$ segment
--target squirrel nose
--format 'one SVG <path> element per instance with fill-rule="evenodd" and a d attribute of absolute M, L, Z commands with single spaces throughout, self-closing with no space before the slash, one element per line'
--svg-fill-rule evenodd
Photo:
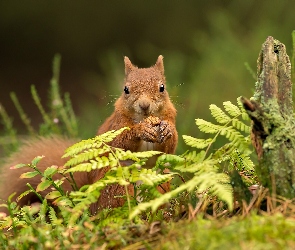
<path fill-rule="evenodd" d="M 147 111 L 149 109 L 150 105 L 150 103 L 148 102 L 142 102 L 139 104 L 140 108 L 144 111 Z"/>

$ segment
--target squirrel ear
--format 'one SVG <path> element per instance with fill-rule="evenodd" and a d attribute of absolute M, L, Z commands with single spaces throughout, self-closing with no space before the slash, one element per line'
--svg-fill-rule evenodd
<path fill-rule="evenodd" d="M 131 63 L 130 59 L 126 56 L 124 57 L 125 69 L 125 75 L 128 75 L 130 72 L 131 71 L 136 67 Z"/>
<path fill-rule="evenodd" d="M 164 71 L 163 56 L 161 55 L 160 54 L 155 65 L 162 74 L 164 75 Z"/>

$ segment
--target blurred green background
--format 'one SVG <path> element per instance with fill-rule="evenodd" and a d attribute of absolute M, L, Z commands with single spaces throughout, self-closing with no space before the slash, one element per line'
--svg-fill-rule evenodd
<path fill-rule="evenodd" d="M 128 56 L 134 64 L 143 67 L 153 65 L 160 54 L 164 56 L 166 75 L 170 95 L 178 111 L 177 127 L 180 135 L 185 134 L 202 138 L 194 123 L 195 118 L 210 119 L 209 104 L 213 103 L 219 106 L 226 100 L 234 102 L 239 95 L 249 97 L 253 94 L 255 80 L 245 65 L 246 61 L 255 72 L 257 58 L 262 44 L 268 36 L 272 36 L 284 43 L 287 47 L 287 51 L 291 56 L 291 33 L 295 26 L 295 19 L 294 15 L 295 1 L 288 0 L 272 1 L 242 0 L 230 1 L 62 1 L 53 0 L 49 1 L 0 1 L 0 101 L 12 117 L 19 133 L 25 133 L 24 128 L 9 96 L 10 91 L 15 91 L 36 128 L 42 119 L 31 97 L 30 85 L 35 84 L 45 106 L 48 93 L 49 82 L 52 74 L 52 60 L 55 53 L 60 53 L 62 57 L 61 75 L 60 82 L 62 91 L 70 93 L 74 108 L 79 118 L 80 136 L 84 138 L 93 136 L 96 132 L 97 128 L 112 111 L 115 98 L 119 96 L 122 90 L 124 71 L 123 56 Z M 183 152 L 183 143 L 180 137 L 178 152 Z"/>

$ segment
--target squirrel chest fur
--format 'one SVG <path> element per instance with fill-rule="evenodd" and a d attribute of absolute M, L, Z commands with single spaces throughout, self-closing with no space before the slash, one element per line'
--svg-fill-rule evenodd
<path fill-rule="evenodd" d="M 116 102 L 113 114 L 102 124 L 97 133 L 98 135 L 106 132 L 110 130 L 115 130 L 128 126 L 131 130 L 126 130 L 112 141 L 110 145 L 135 152 L 136 151 L 157 150 L 166 153 L 174 153 L 177 143 L 177 133 L 175 125 L 176 110 L 170 100 L 166 87 L 164 72 L 163 57 L 159 56 L 155 65 L 149 68 L 139 68 L 133 65 L 127 56 L 124 58 L 125 68 L 125 78 L 123 92 Z M 33 158 L 38 155 L 43 155 L 46 157 L 37 166 L 43 170 L 52 165 L 63 166 L 67 160 L 61 158 L 65 149 L 73 144 L 73 140 L 53 137 L 35 140 L 22 146 L 19 151 L 10 157 L 5 165 L 0 168 L 1 173 L 0 198 L 6 200 L 9 195 L 15 191 L 18 195 L 27 189 L 26 185 L 27 181 L 18 177 L 29 169 L 23 168 L 9 171 L 9 167 L 19 163 L 30 163 Z M 91 207 L 92 213 L 101 208 L 122 206 L 125 201 L 121 198 L 115 198 L 124 194 L 125 190 L 122 186 L 116 185 L 110 185 L 101 194 L 100 199 Z M 96 170 L 89 173 L 75 173 L 74 176 L 79 188 L 80 187 L 87 184 L 91 184 L 103 177 L 108 168 L 100 170 Z M 34 201 L 37 198 L 29 195 L 22 198 L 18 204 L 24 205 Z M 40 177 L 36 178 L 30 179 L 31 186 L 35 187 L 40 181 Z M 169 182 L 162 187 L 160 191 L 164 192 L 169 190 Z M 153 167 L 155 160 L 151 159 L 147 162 L 147 167 Z M 70 184 L 64 183 L 64 189 L 71 191 Z M 132 192 L 131 186 L 128 191 Z M 46 195 L 45 191 L 41 196 Z"/>

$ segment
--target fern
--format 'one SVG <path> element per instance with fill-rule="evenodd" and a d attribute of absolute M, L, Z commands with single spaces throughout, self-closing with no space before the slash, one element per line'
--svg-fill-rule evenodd
<path fill-rule="evenodd" d="M 155 199 L 149 202 L 141 203 L 136 207 L 134 209 L 130 215 L 130 220 L 142 212 L 147 210 L 150 207 L 152 211 L 156 211 L 162 204 L 167 203 L 171 199 L 179 194 L 184 191 L 188 191 L 188 192 L 192 191 L 199 186 L 199 191 L 206 190 L 211 187 L 211 192 L 219 197 L 223 200 L 229 205 L 229 209 L 232 209 L 232 189 L 229 183 L 229 179 L 227 175 L 220 173 L 216 173 L 211 172 L 200 175 L 202 176 L 195 175 L 193 178 L 172 191 L 164 194 L 158 198 Z"/>
<path fill-rule="evenodd" d="M 205 139 L 200 139 L 185 135 L 183 135 L 183 138 L 185 142 L 188 146 L 194 147 L 200 149 L 206 148 L 207 147 L 213 143 L 213 138 Z"/>
<path fill-rule="evenodd" d="M 222 136 L 228 139 L 229 142 L 217 150 L 206 160 L 193 166 L 185 166 L 191 172 L 202 168 L 201 165 L 208 161 L 207 165 L 211 166 L 215 164 L 217 166 L 223 162 L 229 162 L 232 169 L 246 173 L 246 175 L 253 176 L 254 170 L 254 165 L 249 156 L 251 154 L 251 150 L 249 150 L 250 140 L 249 141 L 250 126 L 245 123 L 250 119 L 248 117 L 238 97 L 237 104 L 239 105 L 235 105 L 228 101 L 223 103 L 224 109 L 225 111 L 213 104 L 209 106 L 212 115 L 218 124 L 211 123 L 202 119 L 196 119 L 196 123 L 200 131 L 209 134 L 215 134 L 213 138 L 203 139 L 194 138 L 189 136 L 183 136 L 185 143 L 190 146 L 195 148 L 202 149 L 206 148 L 205 155 L 207 155 L 212 144 L 216 141 L 218 136 Z M 192 157 L 196 157 L 195 153 Z M 212 164 L 208 160 L 209 158 Z"/>
<path fill-rule="evenodd" d="M 215 124 L 201 119 L 196 119 L 196 124 L 201 132 L 211 134 L 215 134 L 214 138 L 204 139 L 199 139 L 186 136 L 183 136 L 183 138 L 188 145 L 194 147 L 199 148 L 203 148 L 207 147 L 206 153 L 219 135 L 223 136 L 229 140 L 232 144 L 232 146 L 242 151 L 249 149 L 249 138 L 244 135 L 250 133 L 250 126 L 245 124 L 244 122 L 239 119 L 238 120 L 239 116 L 242 120 L 249 120 L 247 115 L 241 104 L 239 97 L 237 101 L 238 105 L 235 105 L 228 101 L 223 103 L 225 111 L 213 104 L 210 105 L 211 114 L 219 124 Z"/>

